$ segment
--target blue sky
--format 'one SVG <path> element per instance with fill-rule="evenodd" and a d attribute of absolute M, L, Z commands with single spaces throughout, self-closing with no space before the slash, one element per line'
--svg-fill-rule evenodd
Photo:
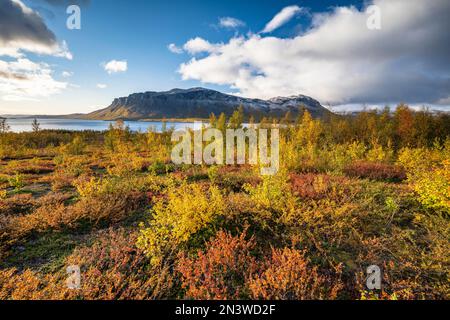
<path fill-rule="evenodd" d="M 21 0 L 24 6 L 38 14 L 60 45 L 65 42 L 72 59 L 67 59 L 58 54 L 20 48 L 21 57 L 0 55 L 5 65 L 23 58 L 40 65 L 46 75 L 50 72 L 49 86 L 57 86 L 47 94 L 35 92 L 25 96 L 9 93 L 9 83 L 0 85 L 0 113 L 19 114 L 55 114 L 87 112 L 109 105 L 113 98 L 143 91 L 155 91 L 202 86 L 245 96 L 267 98 L 273 95 L 309 94 L 325 104 L 346 106 L 363 104 L 380 105 L 404 101 L 413 104 L 424 103 L 446 107 L 450 99 L 448 67 L 432 66 L 430 62 L 448 54 L 448 46 L 439 46 L 440 37 L 430 44 L 435 46 L 440 56 L 428 56 L 420 52 L 411 56 L 401 55 L 402 47 L 392 49 L 388 40 L 403 27 L 389 24 L 377 36 L 377 41 L 391 50 L 391 56 L 386 58 L 383 52 L 374 53 L 373 61 L 366 61 L 367 54 L 357 46 L 348 50 L 335 45 L 321 50 L 321 40 L 333 39 L 333 26 L 343 34 L 341 41 L 367 42 L 374 47 L 373 33 L 355 33 L 363 24 L 350 25 L 336 7 L 347 8 L 357 21 L 365 15 L 364 10 L 372 2 L 354 1 L 281 0 L 235 1 L 177 0 L 173 1 L 145 0 L 101 0 L 81 1 L 81 30 L 70 30 L 66 28 L 67 4 L 64 0 Z M 283 8 L 298 8 L 292 16 L 269 32 L 259 33 Z M 398 90 L 383 87 L 377 77 L 390 76 L 388 71 L 397 69 L 406 74 L 397 80 Z M 127 71 L 108 73 L 103 66 L 113 60 L 127 62 Z M 219 19 L 226 17 L 239 20 L 242 24 L 234 28 L 220 26 Z M 390 7 L 385 0 L 375 0 L 389 17 L 402 11 Z M 200 39 L 208 45 L 207 49 L 195 47 L 193 51 L 185 48 L 191 39 Z M 412 9 L 411 21 L 429 18 L 421 8 Z M 423 88 L 424 84 L 436 88 L 423 90 L 408 101 L 407 93 L 416 88 Z M 344 83 L 339 80 L 347 69 L 355 79 Z M 357 79 L 362 79 L 361 83 L 373 85 L 373 91 L 356 86 Z M 167 47 L 172 43 L 180 53 L 173 53 Z M 327 64 L 323 71 L 316 68 L 308 70 L 316 65 L 321 67 Z M 414 45 L 407 44 L 408 50 L 416 50 Z M 304 57 L 314 51 L 313 59 Z M 434 30 L 447 26 L 436 24 Z M 291 85 L 290 79 L 295 79 L 296 85 Z M 341 51 L 345 58 L 336 57 Z M 321 57 L 334 51 L 335 55 Z M 442 1 L 443 10 L 449 7 Z M 4 3 L 18 0 L 0 0 Z M 286 50 L 292 53 L 285 57 Z M 35 78 L 35 84 L 41 79 Z"/>

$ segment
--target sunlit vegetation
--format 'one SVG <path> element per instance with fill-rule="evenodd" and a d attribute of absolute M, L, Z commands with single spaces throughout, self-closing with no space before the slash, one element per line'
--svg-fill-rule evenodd
<path fill-rule="evenodd" d="M 282 119 L 261 119 L 261 127 L 279 124 L 281 136 L 280 148 L 280 171 L 274 176 L 261 176 L 259 168 L 248 165 L 235 166 L 173 165 L 170 158 L 172 129 L 167 128 L 162 132 L 132 132 L 120 121 L 105 132 L 43 131 L 36 122 L 31 133 L 10 133 L 7 121 L 0 121 L 0 299 L 351 299 L 449 299 L 450 293 L 450 115 L 413 111 L 402 105 L 395 112 L 363 112 L 355 116 L 330 115 L 325 119 L 314 119 L 305 111 L 297 120 L 288 115 Z M 240 128 L 243 121 L 254 122 L 239 110 L 229 119 L 222 115 L 211 115 L 210 124 L 219 129 Z M 371 265 L 381 266 L 383 275 L 382 290 L 369 291 L 365 285 L 366 268 Z M 71 290 L 66 287 L 66 268 L 71 265 L 80 265 L 82 276 L 80 289 Z"/>

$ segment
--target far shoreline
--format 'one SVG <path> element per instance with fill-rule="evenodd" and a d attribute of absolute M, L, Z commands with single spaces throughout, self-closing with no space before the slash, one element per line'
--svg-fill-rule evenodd
<path fill-rule="evenodd" d="M 114 121 L 120 121 L 151 122 L 176 122 L 180 123 L 203 122 L 209 122 L 209 119 L 203 118 L 160 118 L 150 119 L 146 118 L 142 119 L 129 119 L 125 118 L 113 119 L 91 119 L 79 116 L 63 115 L 0 115 L 0 118 L 9 119 L 11 120 L 16 119 L 51 119 L 74 120 L 97 121 L 113 122 Z"/>

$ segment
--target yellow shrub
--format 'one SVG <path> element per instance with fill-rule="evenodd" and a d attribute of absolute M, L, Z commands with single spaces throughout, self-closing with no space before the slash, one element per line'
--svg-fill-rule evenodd
<path fill-rule="evenodd" d="M 414 188 L 419 195 L 419 201 L 427 207 L 437 209 L 444 209 L 450 213 L 450 161 L 448 159 L 442 163 L 442 166 L 436 169 L 431 173 L 421 175 L 416 182 Z"/>
<path fill-rule="evenodd" d="M 406 148 L 400 152 L 398 161 L 406 170 L 408 174 L 408 180 L 413 186 L 419 197 L 419 201 L 426 207 L 436 209 L 441 209 L 450 212 L 450 176 L 449 143 L 447 142 L 443 148 L 436 146 L 433 149 L 419 148 L 414 149 Z"/>
<path fill-rule="evenodd" d="M 250 197 L 253 202 L 255 207 L 262 212 L 266 212 L 270 216 L 274 211 L 280 215 L 288 214 L 295 210 L 295 206 L 297 200 L 292 193 L 291 190 L 287 175 L 281 172 L 279 174 L 272 176 L 262 176 L 262 183 L 256 186 L 246 185 L 243 187 L 250 195 Z"/>
<path fill-rule="evenodd" d="M 366 155 L 366 159 L 371 162 L 382 162 L 389 161 L 393 156 L 393 152 L 389 148 L 385 148 L 377 142 L 376 141 L 372 143 L 372 147 L 368 151 Z"/>
<path fill-rule="evenodd" d="M 153 217 L 148 228 L 142 228 L 140 236 L 138 240 L 138 245 L 151 259 L 152 263 L 157 264 L 168 252 L 176 250 L 177 247 L 191 240 L 192 236 L 213 222 L 214 218 L 224 213 L 225 209 L 224 199 L 218 188 L 213 186 L 207 190 L 203 190 L 201 186 L 197 184 L 188 184 L 184 183 L 178 187 L 171 186 L 167 191 L 167 200 L 161 200 L 153 207 Z"/>

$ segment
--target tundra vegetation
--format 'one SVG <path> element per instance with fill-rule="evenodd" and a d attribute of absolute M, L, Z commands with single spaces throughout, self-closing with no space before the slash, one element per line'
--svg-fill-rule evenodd
<path fill-rule="evenodd" d="M 175 165 L 170 162 L 172 129 L 161 132 L 131 132 L 120 121 L 105 132 L 79 132 L 36 130 L 28 133 L 11 133 L 6 122 L 0 122 L 0 299 L 406 299 L 448 299 L 450 292 L 450 116 L 445 114 L 433 115 L 425 111 L 415 112 L 402 104 L 393 114 L 387 109 L 381 112 L 367 111 L 354 116 L 330 115 L 321 120 L 313 119 L 307 111 L 295 120 L 288 114 L 282 119 L 262 119 L 260 127 L 280 122 L 280 170 L 275 176 L 261 176 L 258 165 L 215 166 Z M 228 119 L 223 115 L 211 116 L 211 125 L 221 130 L 240 127 L 245 118 L 241 109 Z M 366 288 L 366 267 L 377 264 L 382 270 L 382 290 L 371 291 Z M 76 290 L 67 289 L 66 267 L 77 264 L 81 269 L 81 287 Z"/>

